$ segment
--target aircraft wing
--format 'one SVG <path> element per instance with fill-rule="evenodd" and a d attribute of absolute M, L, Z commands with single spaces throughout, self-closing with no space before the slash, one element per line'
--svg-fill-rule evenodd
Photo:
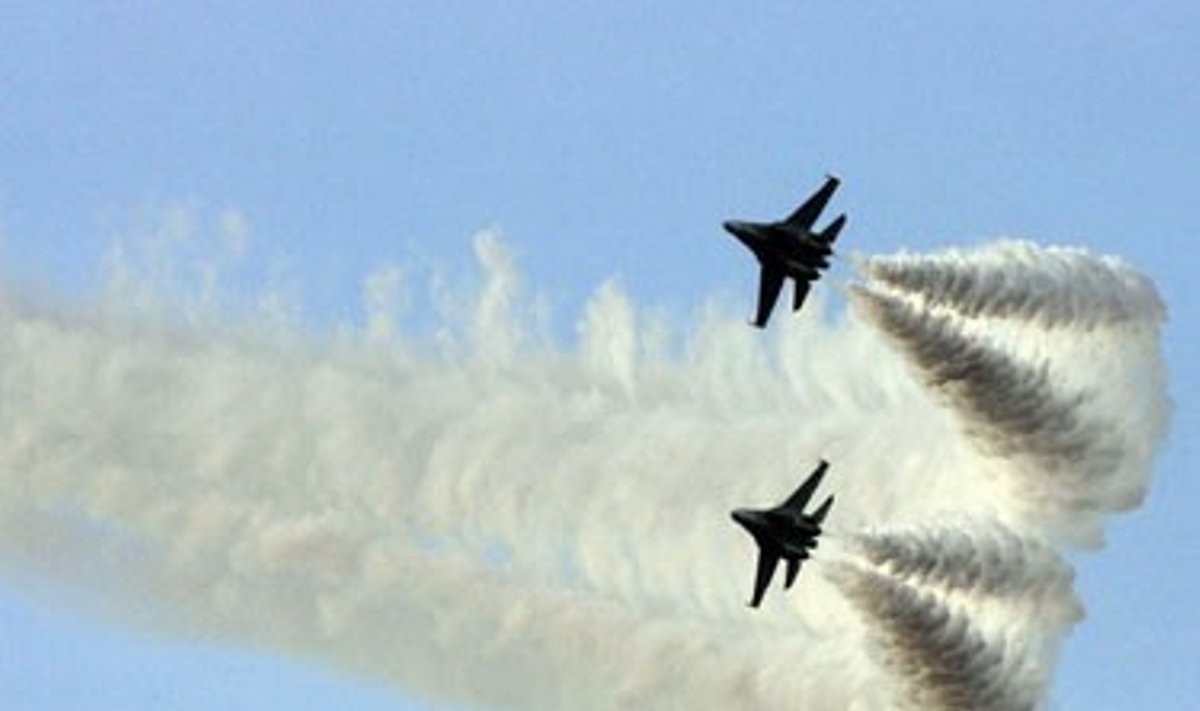
<path fill-rule="evenodd" d="M 774 264 L 764 263 L 761 268 L 757 312 L 754 322 L 755 326 L 761 328 L 765 326 L 776 303 L 786 275 L 782 268 Z"/>
<path fill-rule="evenodd" d="M 818 466 L 787 500 L 782 504 L 781 508 L 802 512 L 821 481 L 829 465 L 825 460 L 821 460 Z"/>
<path fill-rule="evenodd" d="M 753 598 L 750 603 L 750 607 L 758 607 L 773 576 L 779 560 L 779 555 L 775 552 L 764 547 L 760 547 Z"/>
<path fill-rule="evenodd" d="M 839 178 L 828 176 L 825 183 L 815 192 L 784 221 L 787 225 L 811 232 L 811 227 L 823 210 L 840 183 Z"/>

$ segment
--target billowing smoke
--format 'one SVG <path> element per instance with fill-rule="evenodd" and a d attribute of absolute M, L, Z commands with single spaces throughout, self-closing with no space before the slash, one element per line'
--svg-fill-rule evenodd
<path fill-rule="evenodd" d="M 984 317 L 1010 318 L 1045 328 L 1063 327 L 1075 330 L 1125 322 L 1145 322 L 1148 316 L 1165 317 L 1165 308 L 1152 283 L 1115 257 L 1095 257 L 1078 248 L 1042 248 L 1029 242 L 999 242 L 985 251 L 948 250 L 939 255 L 903 255 L 865 260 L 864 265 L 871 280 L 893 289 L 921 296 L 929 306 L 944 306 L 971 318 Z"/>
<path fill-rule="evenodd" d="M 908 531 L 859 533 L 847 540 L 859 560 L 838 563 L 830 575 L 866 617 L 882 663 L 893 670 L 908 688 L 905 700 L 914 708 L 961 709 L 1033 709 L 1042 698 L 1063 631 L 1081 618 L 1081 609 L 1072 591 L 1072 570 L 1043 540 L 1022 536 L 1000 525 L 977 521 L 950 523 L 938 528 L 920 528 Z"/>
<path fill-rule="evenodd" d="M 1061 545 L 1098 543 L 1105 515 L 1137 504 L 1166 423 L 1167 407 L 1157 334 L 1165 312 L 1150 282 L 1115 259 L 1012 243 L 941 255 L 867 258 L 848 313 L 830 319 L 818 299 L 765 334 L 711 303 L 680 326 L 640 308 L 613 282 L 600 287 L 583 311 L 574 345 L 558 345 L 538 295 L 527 293 L 504 245 L 486 233 L 476 240 L 481 284 L 464 292 L 437 281 L 434 331 L 406 326 L 396 307 L 413 301 L 414 278 L 390 267 L 366 279 L 364 319 L 323 338 L 276 317 L 270 327 L 181 306 L 161 294 L 130 308 L 118 296 L 71 308 L 10 288 L 0 301 L 0 562 L 57 581 L 85 603 L 161 632 L 251 645 L 384 680 L 434 701 L 502 709 L 710 708 L 715 709 L 1025 709 L 1043 703 L 1059 644 L 1081 614 Z M 833 463 L 824 487 L 838 495 L 821 546 L 790 593 L 773 587 L 760 610 L 747 609 L 756 551 L 727 511 L 778 503 L 823 455 Z M 205 304 L 219 280 L 205 278 Z"/>
<path fill-rule="evenodd" d="M 886 571 L 887 576 L 900 581 L 950 592 L 959 592 L 1005 598 L 1053 597 L 1060 600 L 1070 600 L 1073 573 L 1052 548 L 1039 538 L 1023 537 L 1010 529 L 978 523 L 961 522 L 957 525 L 900 532 L 884 532 L 877 530 L 858 534 L 848 539 L 858 555 L 868 563 Z"/>
<path fill-rule="evenodd" d="M 1010 492 L 1024 500 L 1022 505 L 1047 520 L 1041 522 L 1084 544 L 1099 539 L 1100 514 L 1140 504 L 1153 451 L 1166 426 L 1165 379 L 1157 351 L 1158 327 L 1166 311 L 1149 281 L 1114 258 L 1094 258 L 1081 250 L 1039 249 L 1027 243 L 1003 243 L 969 254 L 957 251 L 934 257 L 878 257 L 865 260 L 866 272 L 879 280 L 852 287 L 860 311 L 891 337 L 907 356 L 915 376 L 957 415 L 958 425 L 979 450 L 1007 463 Z"/>

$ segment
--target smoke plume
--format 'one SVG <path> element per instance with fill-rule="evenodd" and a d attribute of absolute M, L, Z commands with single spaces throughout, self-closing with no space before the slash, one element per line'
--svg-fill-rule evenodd
<path fill-rule="evenodd" d="M 1065 327 L 1076 330 L 1165 317 L 1165 307 L 1151 282 L 1115 257 L 1095 257 L 1080 248 L 1043 248 L 1028 242 L 1002 241 L 984 250 L 951 250 L 935 255 L 904 255 L 869 258 L 862 263 L 871 279 L 895 290 L 920 296 L 929 307 L 945 307 L 972 318 L 986 317 L 1009 318 L 1045 328 Z"/>
<path fill-rule="evenodd" d="M 128 306 L 131 270 L 123 269 L 121 289 L 91 303 L 67 305 L 9 287 L 0 299 L 0 560 L 9 570 L 43 575 L 118 617 L 162 632 L 249 645 L 385 680 L 434 702 L 503 709 L 693 708 L 698 709 L 1026 709 L 1042 704 L 1059 644 L 1081 613 L 1061 546 L 1098 543 L 1105 517 L 1139 502 L 1168 415 L 1157 333 L 1165 312 L 1150 282 L 1120 262 L 1079 251 L 1010 244 L 924 256 L 868 258 L 846 314 L 828 318 L 819 299 L 762 334 L 715 304 L 677 325 L 640 308 L 613 282 L 600 287 L 583 310 L 574 344 L 557 343 L 538 295 L 527 293 L 505 245 L 488 233 L 475 240 L 481 283 L 464 291 L 435 282 L 436 326 L 430 331 L 406 326 L 402 308 L 420 285 L 407 270 L 387 267 L 365 280 L 363 318 L 324 336 L 299 328 L 280 299 L 263 299 L 268 317 L 224 318 L 211 306 L 221 281 L 205 271 L 201 303 L 183 304 L 160 289 Z M 773 587 L 760 611 L 747 609 L 756 550 L 728 518 L 730 508 L 777 504 L 823 455 L 833 463 L 824 485 L 838 496 L 820 548 L 790 592 Z"/>

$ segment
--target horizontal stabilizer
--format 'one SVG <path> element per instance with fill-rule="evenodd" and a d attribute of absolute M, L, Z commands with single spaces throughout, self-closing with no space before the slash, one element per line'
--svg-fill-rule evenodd
<path fill-rule="evenodd" d="M 816 511 L 810 516 L 815 523 L 821 524 L 831 508 L 834 501 L 834 496 L 830 495 Z"/>
<path fill-rule="evenodd" d="M 790 589 L 796 579 L 801 567 L 801 561 L 797 558 L 791 558 L 787 560 L 785 584 L 785 589 Z"/>
<path fill-rule="evenodd" d="M 797 311 L 802 307 L 811 288 L 811 282 L 805 280 L 797 279 L 795 281 L 792 310 Z"/>
<path fill-rule="evenodd" d="M 839 216 L 822 231 L 815 236 L 821 242 L 827 245 L 831 245 L 837 238 L 840 232 L 845 225 L 848 219 L 844 213 Z"/>

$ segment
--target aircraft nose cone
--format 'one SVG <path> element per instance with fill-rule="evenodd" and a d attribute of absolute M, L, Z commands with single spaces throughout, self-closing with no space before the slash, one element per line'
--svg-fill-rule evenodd
<path fill-rule="evenodd" d="M 735 220 L 731 220 L 723 222 L 723 228 L 728 232 L 737 236 L 742 231 L 743 223 Z"/>
<path fill-rule="evenodd" d="M 756 516 L 757 512 L 746 509 L 738 509 L 731 512 L 732 519 L 736 522 L 749 530 L 754 529 L 758 520 Z"/>

